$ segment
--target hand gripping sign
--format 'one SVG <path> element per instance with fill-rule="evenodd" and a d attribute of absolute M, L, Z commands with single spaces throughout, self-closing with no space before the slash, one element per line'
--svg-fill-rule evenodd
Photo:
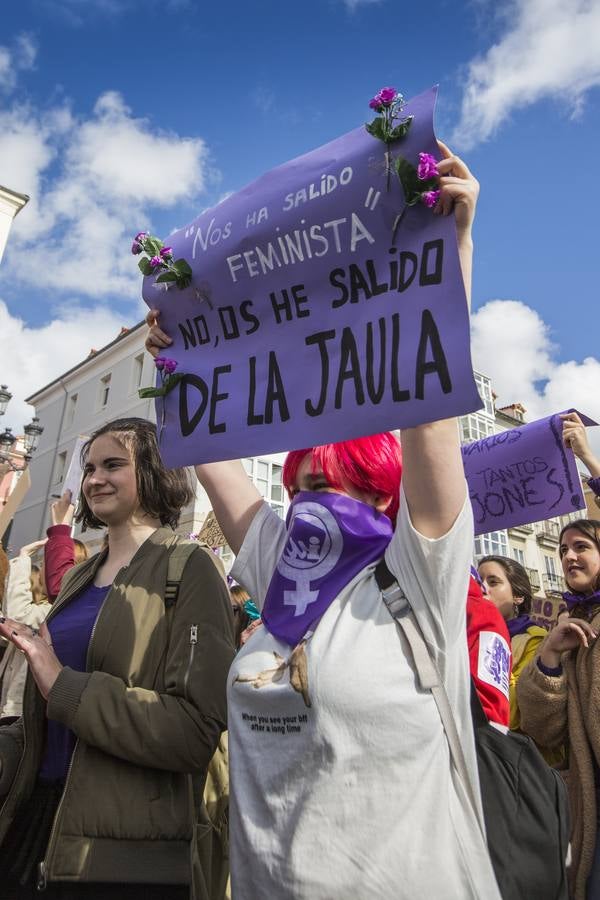
<path fill-rule="evenodd" d="M 481 407 L 471 369 L 468 313 L 457 248 L 454 217 L 437 215 L 421 204 L 407 209 L 399 228 L 394 227 L 406 203 L 400 181 L 389 169 L 385 145 L 361 127 L 270 172 L 168 237 L 175 258 L 186 258 L 192 269 L 192 283 L 182 291 L 145 277 L 143 293 L 147 305 L 161 309 L 161 325 L 175 341 L 169 351 L 183 377 L 166 398 L 158 398 L 162 456 L 170 467 L 305 447 L 466 413 Z M 415 167 L 422 151 L 440 157 L 433 130 L 434 89 L 406 103 L 405 114 L 415 116 L 407 136 L 389 146 L 392 163 L 400 154 Z"/>

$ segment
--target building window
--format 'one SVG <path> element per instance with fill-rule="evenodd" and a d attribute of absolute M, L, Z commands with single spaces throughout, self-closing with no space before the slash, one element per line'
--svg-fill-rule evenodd
<path fill-rule="evenodd" d="M 132 393 L 136 392 L 142 385 L 144 361 L 144 354 L 140 354 L 133 358 L 132 379 Z"/>
<path fill-rule="evenodd" d="M 516 547 L 512 547 L 511 550 L 513 559 L 519 563 L 523 566 L 525 566 L 525 555 L 523 550 Z"/>
<path fill-rule="evenodd" d="M 509 550 L 508 537 L 506 531 L 498 531 L 480 535 L 475 538 L 475 554 L 477 558 L 488 555 L 496 555 L 509 556 Z"/>
<path fill-rule="evenodd" d="M 67 459 L 67 453 L 68 452 L 64 451 L 57 454 L 55 469 L 54 483 L 59 484 L 63 482 L 65 475 L 66 471 Z"/>
<path fill-rule="evenodd" d="M 460 418 L 461 438 L 461 443 L 470 443 L 487 437 L 495 433 L 495 425 L 493 420 L 480 413 L 474 413 Z"/>
<path fill-rule="evenodd" d="M 104 408 L 108 405 L 108 401 L 110 392 L 111 374 L 109 373 L 101 378 L 100 383 L 99 404 L 100 408 Z"/>
<path fill-rule="evenodd" d="M 487 377 L 477 372 L 474 372 L 474 376 L 479 395 L 484 403 L 486 414 L 492 418 L 494 418 L 495 414 L 491 385 L 491 380 Z"/>
<path fill-rule="evenodd" d="M 77 393 L 70 395 L 68 400 L 67 417 L 66 425 L 69 426 L 73 423 L 75 416 L 76 409 L 78 398 L 78 394 Z"/>
<path fill-rule="evenodd" d="M 284 491 L 282 481 L 282 465 L 260 458 L 246 458 L 242 460 L 245 469 L 262 496 L 277 513 L 280 517 L 284 519 Z"/>

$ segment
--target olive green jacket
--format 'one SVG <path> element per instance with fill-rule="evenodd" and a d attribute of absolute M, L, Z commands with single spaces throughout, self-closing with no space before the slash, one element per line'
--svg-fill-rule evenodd
<path fill-rule="evenodd" d="M 232 615 L 228 592 L 209 554 L 198 546 L 186 563 L 176 602 L 170 606 L 164 601 L 169 554 L 178 539 L 169 528 L 160 528 L 145 541 L 128 566 L 118 573 L 98 615 L 88 648 L 86 673 L 64 667 L 50 692 L 47 707 L 29 673 L 25 688 L 22 720 L 0 730 L 0 795 L 6 795 L 0 813 L 0 842 L 20 806 L 32 790 L 44 751 L 44 716 L 67 725 L 78 738 L 41 870 L 42 879 L 91 882 L 192 883 L 191 897 L 202 898 L 209 894 L 198 865 L 197 840 L 210 825 L 200 804 L 206 770 L 226 723 L 226 676 L 234 654 Z M 106 551 L 70 570 L 48 616 L 48 620 L 92 582 Z"/>

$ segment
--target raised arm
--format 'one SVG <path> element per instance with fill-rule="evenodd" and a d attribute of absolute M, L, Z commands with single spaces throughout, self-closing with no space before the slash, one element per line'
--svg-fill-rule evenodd
<path fill-rule="evenodd" d="M 457 420 L 447 419 L 403 430 L 401 434 L 403 457 L 403 485 L 413 526 L 423 535 L 430 538 L 440 537 L 451 528 L 464 504 L 466 491 Z M 479 185 L 463 161 L 452 154 L 445 144 L 438 142 L 443 158 L 438 167 L 440 174 L 441 195 L 434 212 L 443 215 L 455 214 L 459 257 L 467 300 L 470 308 L 473 246 L 472 237 L 472 226 L 479 189 Z"/>
<path fill-rule="evenodd" d="M 571 448 L 576 456 L 586 467 L 592 479 L 600 478 L 600 460 L 593 452 L 588 439 L 585 426 L 576 412 L 562 414 L 563 426 L 563 440 L 566 446 Z"/>

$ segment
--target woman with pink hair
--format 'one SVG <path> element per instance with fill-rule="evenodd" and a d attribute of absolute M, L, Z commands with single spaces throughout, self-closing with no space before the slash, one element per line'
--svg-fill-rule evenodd
<path fill-rule="evenodd" d="M 233 895 L 237 900 L 276 897 L 280 900 L 345 900 L 355 898 L 411 900 L 424 897 L 498 900 L 499 894 L 483 831 L 470 707 L 469 661 L 465 630 L 465 603 L 472 550 L 473 527 L 455 419 L 402 430 L 402 457 L 397 439 L 389 433 L 295 451 L 287 456 L 283 479 L 292 503 L 285 524 L 262 498 L 238 461 L 198 465 L 196 471 L 229 544 L 237 556 L 231 575 L 248 590 L 260 610 L 263 623 L 237 655 L 228 678 L 231 797 L 231 862 Z M 440 671 L 459 729 L 474 800 L 452 764 L 447 738 L 431 692 L 418 686 L 410 651 L 383 602 L 375 571 L 382 558 L 403 589 Z M 472 244 L 470 233 L 479 186 L 464 163 L 441 144 L 439 214 L 455 213 L 460 259 L 467 295 L 470 291 Z M 171 343 L 151 311 L 146 346 L 155 355 Z"/>

